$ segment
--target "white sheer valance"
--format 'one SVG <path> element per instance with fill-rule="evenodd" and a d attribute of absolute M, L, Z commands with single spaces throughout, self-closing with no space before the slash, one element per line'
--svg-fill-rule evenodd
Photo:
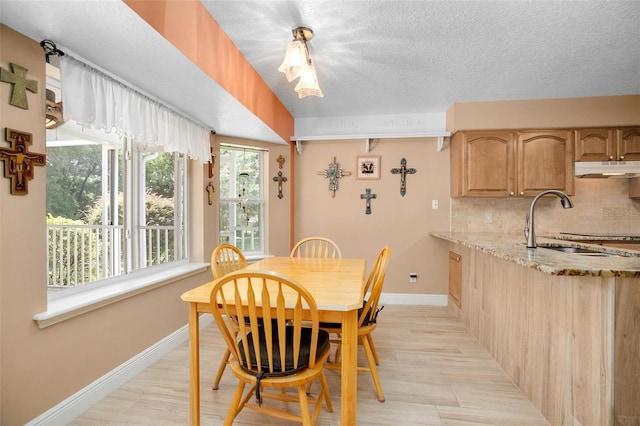
<path fill-rule="evenodd" d="M 188 119 L 98 70 L 65 54 L 60 60 L 60 76 L 65 120 L 71 119 L 86 127 L 104 130 L 108 132 L 113 130 L 130 138 L 144 150 L 179 152 L 205 163 L 210 160 L 210 130 Z"/>

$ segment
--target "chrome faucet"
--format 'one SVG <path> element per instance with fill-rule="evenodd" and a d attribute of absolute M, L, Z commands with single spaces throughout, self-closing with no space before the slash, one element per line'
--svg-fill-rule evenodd
<path fill-rule="evenodd" d="M 573 204 L 570 198 L 563 192 L 556 190 L 545 190 L 536 195 L 532 201 L 526 218 L 526 222 L 524 230 L 525 237 L 527 238 L 527 248 L 537 248 L 534 227 L 534 208 L 538 200 L 543 196 L 549 194 L 555 195 L 559 197 L 563 208 L 573 208 Z"/>

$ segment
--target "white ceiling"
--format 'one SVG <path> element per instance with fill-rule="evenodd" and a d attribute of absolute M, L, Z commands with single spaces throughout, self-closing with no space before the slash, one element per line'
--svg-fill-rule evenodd
<path fill-rule="evenodd" d="M 201 0 L 205 6 L 295 118 L 299 121 L 365 117 L 398 117 L 444 113 L 454 102 L 640 94 L 640 1 L 414 1 L 356 0 L 347 1 Z M 283 141 L 195 66 L 120 0 L 75 1 L 67 0 L 0 0 L 0 22 L 38 41 L 47 38 L 57 43 L 58 47 L 117 76 L 223 134 L 275 142 Z M 294 26 L 304 23 L 313 29 L 316 37 L 308 44 L 325 97 L 298 99 L 291 84 L 277 71 Z"/>

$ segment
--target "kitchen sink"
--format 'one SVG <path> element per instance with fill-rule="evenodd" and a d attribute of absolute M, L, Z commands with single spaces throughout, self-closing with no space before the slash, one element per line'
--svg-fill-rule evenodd
<path fill-rule="evenodd" d="M 606 252 L 594 250 L 578 247 L 558 246 L 554 246 L 538 245 L 538 249 L 539 248 L 547 249 L 566 253 L 577 254 L 587 256 L 615 257 L 619 257 L 618 255 Z"/>

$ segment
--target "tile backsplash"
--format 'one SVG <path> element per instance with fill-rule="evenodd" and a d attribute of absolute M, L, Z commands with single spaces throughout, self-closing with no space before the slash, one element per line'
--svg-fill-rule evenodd
<path fill-rule="evenodd" d="M 545 197 L 536 202 L 535 231 L 537 235 L 554 234 L 559 232 L 592 233 L 640 234 L 640 201 L 629 198 L 629 185 L 626 179 L 608 178 L 610 179 L 575 179 L 575 194 L 571 198 L 575 207 L 571 209 L 563 209 L 558 198 L 554 196 Z M 532 197 L 524 198 L 452 198 L 451 203 L 451 230 L 457 232 L 491 232 L 522 233 Z"/>

